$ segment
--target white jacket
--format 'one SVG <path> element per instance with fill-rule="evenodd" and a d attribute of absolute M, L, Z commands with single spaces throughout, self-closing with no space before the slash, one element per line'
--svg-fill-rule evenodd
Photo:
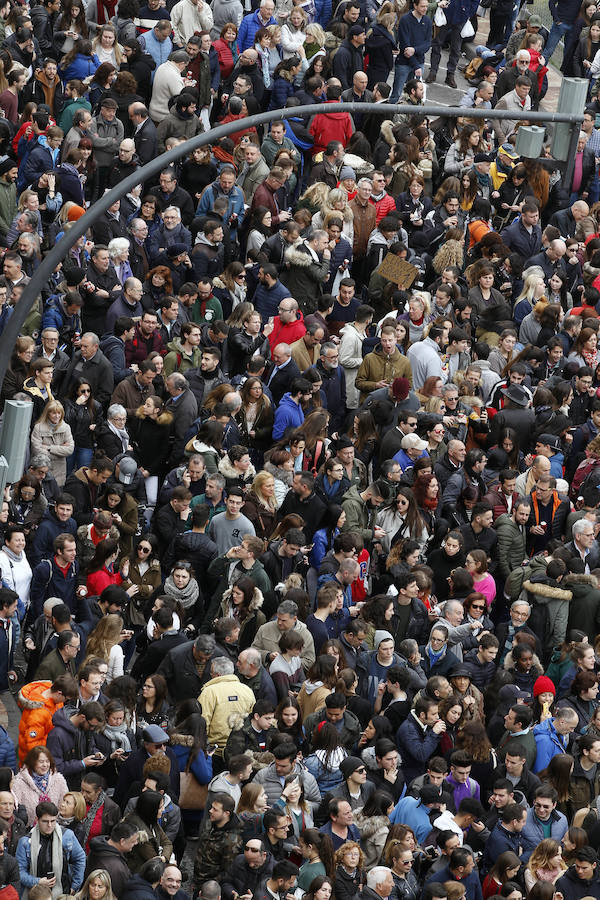
<path fill-rule="evenodd" d="M 157 123 L 168 117 L 170 111 L 168 104 L 169 99 L 177 96 L 184 90 L 184 84 L 182 76 L 176 64 L 168 60 L 157 68 L 154 80 L 149 110 L 152 120 Z M 189 0 L 181 0 L 189 5 Z"/>
<path fill-rule="evenodd" d="M 347 409 L 358 409 L 360 393 L 355 385 L 357 372 L 363 360 L 362 351 L 362 345 L 366 334 L 361 334 L 352 323 L 347 323 L 340 331 L 341 341 L 339 347 L 339 363 L 344 370 L 346 386 Z"/>
<path fill-rule="evenodd" d="M 0 552 L 0 575 L 3 581 L 8 587 L 16 592 L 23 603 L 27 606 L 29 605 L 30 587 L 32 576 L 32 570 L 24 552 L 20 560 L 11 559 L 2 549 Z"/>
<path fill-rule="evenodd" d="M 171 10 L 171 21 L 174 33 L 174 42 L 180 45 L 185 45 L 190 37 L 197 31 L 209 31 L 213 26 L 213 13 L 206 2 L 200 2 L 200 6 L 193 0 L 180 0 Z"/>

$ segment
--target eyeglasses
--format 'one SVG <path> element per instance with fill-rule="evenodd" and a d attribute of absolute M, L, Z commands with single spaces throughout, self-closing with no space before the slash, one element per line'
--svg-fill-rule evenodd
<path fill-rule="evenodd" d="M 148 546 L 149 547 L 139 545 L 138 548 L 141 552 L 148 553 L 150 553 L 152 548 Z"/>
<path fill-rule="evenodd" d="M 253 852 L 260 853 L 262 848 L 258 847 L 246 846 L 245 849 L 246 850 L 250 852 Z"/>
<path fill-rule="evenodd" d="M 484 610 L 486 606 L 477 604 L 472 604 L 470 608 L 473 609 Z"/>

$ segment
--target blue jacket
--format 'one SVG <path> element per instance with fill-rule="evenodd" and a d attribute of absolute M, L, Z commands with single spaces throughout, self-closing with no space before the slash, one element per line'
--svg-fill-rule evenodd
<path fill-rule="evenodd" d="M 166 38 L 163 42 L 157 40 L 153 29 L 141 35 L 140 43 L 143 43 L 145 50 L 154 60 L 156 64 L 156 68 L 152 71 L 151 80 L 153 81 L 157 70 L 160 65 L 167 61 L 169 56 L 173 50 L 173 44 L 170 37 Z"/>
<path fill-rule="evenodd" d="M 542 234 L 540 225 L 533 226 L 530 234 L 522 223 L 520 218 L 501 231 L 504 244 L 512 250 L 518 253 L 526 259 L 538 253 L 541 247 Z"/>
<path fill-rule="evenodd" d="M 77 525 L 75 520 L 72 516 L 64 523 L 60 522 L 57 518 L 53 507 L 49 507 L 45 512 L 35 533 L 31 549 L 28 555 L 29 563 L 33 568 L 43 559 L 52 559 L 54 552 L 53 542 L 59 534 L 66 533 L 76 536 Z"/>
<path fill-rule="evenodd" d="M 289 97 L 294 95 L 295 91 L 294 84 L 283 77 L 277 76 L 273 81 L 271 97 L 268 109 L 271 110 L 284 108 Z"/>
<path fill-rule="evenodd" d="M 198 204 L 196 215 L 199 216 L 208 213 L 213 206 L 215 200 L 219 197 L 225 197 L 228 201 L 228 208 L 224 218 L 229 221 L 234 213 L 237 215 L 237 224 L 240 224 L 243 218 L 245 210 L 245 203 L 243 191 L 239 186 L 235 185 L 228 194 L 223 192 L 217 181 L 207 186 L 202 195 Z M 231 223 L 230 229 L 233 233 L 238 225 Z"/>
<path fill-rule="evenodd" d="M 304 414 L 302 408 L 292 400 L 291 394 L 287 391 L 283 396 L 278 406 L 275 411 L 272 435 L 274 440 L 278 440 L 283 437 L 287 430 L 300 427 L 304 421 Z"/>
<path fill-rule="evenodd" d="M 4 303 L 1 310 L 0 315 L 0 335 L 2 334 L 9 320 L 13 313 L 14 309 L 13 307 L 8 305 L 8 303 Z"/>
<path fill-rule="evenodd" d="M 34 619 L 42 614 L 44 601 L 50 597 L 57 597 L 68 606 L 77 621 L 84 617 L 79 615 L 80 600 L 76 593 L 79 582 L 79 563 L 76 559 L 70 566 L 66 578 L 58 567 L 52 554 L 51 559 L 43 559 L 33 570 L 30 591 L 30 614 Z"/>
<path fill-rule="evenodd" d="M 402 760 L 402 772 L 407 783 L 425 771 L 425 765 L 429 758 L 435 754 L 438 749 L 440 737 L 428 726 L 425 730 L 420 722 L 416 718 L 412 710 L 406 719 L 399 727 L 396 734 L 396 741 Z"/>
<path fill-rule="evenodd" d="M 74 331 L 78 330 L 82 332 L 81 319 L 79 315 L 67 316 L 60 301 L 61 297 L 57 295 L 50 297 L 45 306 L 42 318 L 42 329 L 49 327 L 55 327 L 61 334 L 64 328 L 71 327 Z"/>
<path fill-rule="evenodd" d="M 492 830 L 485 843 L 485 847 L 483 861 L 483 871 L 488 872 L 500 854 L 510 850 L 520 857 L 522 842 L 522 837 L 521 833 L 513 832 L 508 831 L 499 820 Z"/>
<path fill-rule="evenodd" d="M 189 769 L 195 777 L 199 784 L 208 784 L 213 777 L 212 760 L 212 756 L 207 756 L 201 749 Z M 172 740 L 171 745 L 179 764 L 179 768 L 181 772 L 185 772 L 190 752 L 190 748 L 177 743 Z"/>
<path fill-rule="evenodd" d="M 120 382 L 133 373 L 131 369 L 126 366 L 125 353 L 125 345 L 122 339 L 113 334 L 106 333 L 102 336 L 100 348 L 113 367 L 115 387 Z"/>
<path fill-rule="evenodd" d="M 475 14 L 478 6 L 477 0 L 450 0 L 450 5 L 444 11 L 446 15 L 448 25 L 463 24 Z"/>
<path fill-rule="evenodd" d="M 42 135 L 35 146 L 28 155 L 26 162 L 22 167 L 19 173 L 19 180 L 23 187 L 30 185 L 40 177 L 45 172 L 56 168 L 59 150 L 52 151 L 47 144 L 46 136 Z"/>
<path fill-rule="evenodd" d="M 576 0 L 549 0 L 549 8 L 554 21 L 563 23 L 574 24 L 578 16 L 579 12 Z"/>
<path fill-rule="evenodd" d="M 331 0 L 315 0 L 315 21 L 324 29 L 331 19 L 332 13 L 332 4 Z"/>
<path fill-rule="evenodd" d="M 482 900 L 482 889 L 477 869 L 475 867 L 470 875 L 458 882 L 465 887 L 467 900 Z M 426 880 L 426 883 L 434 882 L 437 883 L 443 883 L 449 881 L 457 881 L 450 870 L 449 865 L 429 876 Z"/>
<path fill-rule="evenodd" d="M 526 862 L 534 849 L 545 837 L 544 830 L 535 813 L 534 808 L 530 808 L 527 815 L 527 821 L 521 833 L 521 841 L 523 848 L 523 853 L 521 857 L 522 862 Z M 551 814 L 551 832 L 550 836 L 560 844 L 569 827 L 566 817 L 555 808 Z"/>
<path fill-rule="evenodd" d="M 537 749 L 537 754 L 533 770 L 534 773 L 538 773 L 547 767 L 550 761 L 554 756 L 566 753 L 567 741 L 563 743 L 563 739 L 557 733 L 554 726 L 554 719 L 550 718 L 534 727 L 533 731 Z"/>
<path fill-rule="evenodd" d="M 271 317 L 278 315 L 278 307 L 281 300 L 289 296 L 289 291 L 278 279 L 271 289 L 259 282 L 252 300 L 255 308 L 261 315 L 264 321 Z"/>
<path fill-rule="evenodd" d="M 184 243 L 189 254 L 192 248 L 191 232 L 180 222 L 174 229 L 166 229 L 163 224 L 153 232 L 148 238 L 146 244 L 147 253 L 152 264 L 156 264 L 156 260 L 161 254 L 162 249 L 166 250 L 170 246 L 179 243 Z"/>
<path fill-rule="evenodd" d="M 305 766 L 315 779 L 321 792 L 322 796 L 336 787 L 343 781 L 343 777 L 339 768 L 333 769 L 325 768 L 315 753 L 312 753 L 302 761 Z"/>
<path fill-rule="evenodd" d="M 401 51 L 396 59 L 398 65 L 406 65 L 414 69 L 423 67 L 426 53 L 430 49 L 432 40 L 432 21 L 426 14 L 419 20 L 410 12 L 400 17 L 398 25 L 398 44 L 399 48 L 411 46 L 415 48 L 414 56 L 406 57 Z"/>
<path fill-rule="evenodd" d="M 86 860 L 86 855 L 72 830 L 65 828 L 62 833 L 63 857 L 63 865 L 66 860 L 70 889 L 77 891 L 82 886 Z M 31 835 L 20 838 L 15 855 L 19 866 L 22 885 L 28 889 L 37 884 L 41 878 L 30 874 L 31 860 Z"/>
<path fill-rule="evenodd" d="M 64 72 L 59 65 L 58 72 L 64 85 L 69 81 L 73 79 L 83 80 L 94 75 L 100 64 L 98 57 L 93 53 L 91 57 L 78 54 Z"/>
<path fill-rule="evenodd" d="M 254 46 L 256 33 L 260 28 L 265 27 L 259 18 L 258 10 L 248 15 L 244 16 L 240 25 L 237 38 L 238 48 L 240 54 L 245 50 Z M 267 25 L 272 25 L 277 24 L 275 18 L 271 17 Z"/>
<path fill-rule="evenodd" d="M 16 772 L 16 756 L 14 743 L 4 728 L 5 727 L 0 726 L 0 766 L 10 767 L 9 768 Z"/>
<path fill-rule="evenodd" d="M 392 824 L 401 823 L 406 825 L 413 829 L 417 842 L 421 843 L 432 830 L 432 824 L 429 815 L 430 811 L 428 807 L 423 804 L 420 799 L 410 796 L 405 796 L 398 801 L 390 816 L 390 820 Z"/>

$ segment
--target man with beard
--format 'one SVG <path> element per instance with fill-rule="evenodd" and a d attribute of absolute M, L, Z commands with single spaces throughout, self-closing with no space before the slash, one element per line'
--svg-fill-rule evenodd
<path fill-rule="evenodd" d="M 9 158 L 0 162 L 0 238 L 6 247 L 6 237 L 17 211 L 16 188 L 16 183 L 18 175 L 18 168 L 16 162 Z"/>

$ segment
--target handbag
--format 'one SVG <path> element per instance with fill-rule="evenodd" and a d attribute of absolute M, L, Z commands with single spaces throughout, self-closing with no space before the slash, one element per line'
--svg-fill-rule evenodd
<path fill-rule="evenodd" d="M 208 792 L 208 785 L 200 784 L 192 772 L 181 772 L 180 777 L 180 792 L 179 805 L 180 809 L 195 810 L 203 810 L 206 804 Z"/>

